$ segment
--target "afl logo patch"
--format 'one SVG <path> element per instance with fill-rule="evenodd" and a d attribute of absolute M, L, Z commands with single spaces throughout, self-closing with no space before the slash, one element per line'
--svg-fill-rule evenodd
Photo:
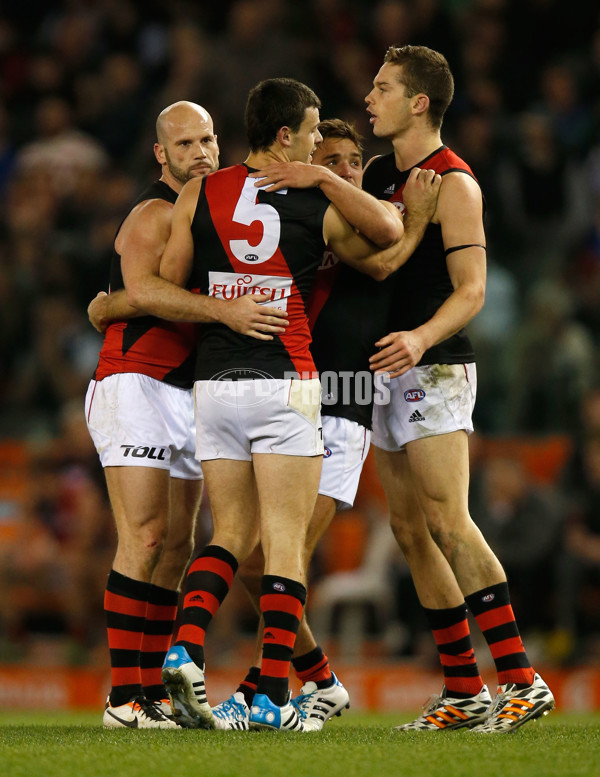
<path fill-rule="evenodd" d="M 488 603 L 492 602 L 495 598 L 495 594 L 493 593 L 489 593 L 482 597 L 482 601 L 485 603 Z"/>
<path fill-rule="evenodd" d="M 324 447 L 323 459 L 324 458 L 328 458 L 332 455 L 332 451 L 328 447 Z"/>
<path fill-rule="evenodd" d="M 420 401 L 425 398 L 426 394 L 424 390 L 417 388 L 413 388 L 415 389 L 410 389 L 404 392 L 405 401 L 410 402 L 416 402 Z"/>
<path fill-rule="evenodd" d="M 272 585 L 273 589 L 279 592 L 285 592 L 286 588 L 284 584 L 280 582 L 276 582 Z"/>
<path fill-rule="evenodd" d="M 259 259 L 258 255 L 254 254 L 246 254 L 244 259 L 248 262 L 257 262 Z"/>

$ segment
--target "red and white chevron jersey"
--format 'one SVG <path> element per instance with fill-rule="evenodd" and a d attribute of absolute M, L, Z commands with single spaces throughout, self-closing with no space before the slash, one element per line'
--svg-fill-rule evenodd
<path fill-rule="evenodd" d="M 389 308 L 388 331 L 408 331 L 417 328 L 430 319 L 452 293 L 453 289 L 447 267 L 440 225 L 430 223 L 420 244 L 406 263 L 384 283 L 390 291 L 392 303 Z M 411 169 L 401 172 L 396 168 L 394 153 L 373 159 L 366 170 L 363 179 L 363 189 L 380 199 L 387 199 L 403 210 L 402 193 Z M 426 351 L 419 365 L 466 363 L 475 361 L 474 350 L 464 329 L 451 337 Z M 477 180 L 469 166 L 446 146 L 442 146 L 428 157 L 418 163 L 416 167 L 433 169 L 442 176 L 452 172 L 461 172 Z"/>
<path fill-rule="evenodd" d="M 115 321 L 107 328 L 94 377 L 96 381 L 117 373 L 140 373 L 177 387 L 189 389 L 193 384 L 193 369 L 196 339 L 196 325 L 187 323 L 172 323 L 150 315 L 123 321 Z M 137 198 L 131 209 L 145 200 L 162 199 L 174 204 L 178 195 L 165 182 L 157 181 L 152 184 Z M 110 290 L 114 291 L 124 288 L 120 256 L 113 250 L 110 274 Z"/>
<path fill-rule="evenodd" d="M 317 377 L 309 347 L 311 340 L 306 305 L 325 247 L 323 236 L 323 220 L 330 203 L 319 189 L 292 189 L 269 193 L 255 187 L 256 179 L 248 177 L 249 167 L 238 165 L 210 174 L 203 180 L 191 228 L 194 241 L 194 259 L 190 283 L 191 288 L 218 298 L 233 299 L 248 293 L 268 293 L 271 299 L 266 303 L 287 310 L 289 324 L 285 333 L 269 341 L 262 341 L 237 333 L 222 324 L 203 325 L 199 330 L 195 380 L 208 380 L 224 373 L 233 378 L 281 378 L 294 372 L 304 378 Z"/>

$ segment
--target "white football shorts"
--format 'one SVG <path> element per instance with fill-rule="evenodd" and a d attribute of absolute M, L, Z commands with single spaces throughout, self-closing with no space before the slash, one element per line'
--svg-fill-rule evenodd
<path fill-rule="evenodd" d="M 253 453 L 272 453 L 299 456 L 322 456 L 323 448 L 320 408 L 320 381 L 316 379 L 305 380 L 293 379 L 256 379 L 252 380 L 219 380 L 197 381 L 194 385 L 196 424 L 196 455 L 199 460 L 228 459 L 251 461 Z"/>
<path fill-rule="evenodd" d="M 103 467 L 116 466 L 140 466 L 169 470 L 171 477 L 194 480 L 203 478 L 201 466 L 195 457 L 195 433 L 192 391 L 176 387 L 139 373 L 123 373 L 109 376 L 100 381 L 91 380 L 85 397 L 85 409 L 88 428 Z"/>
<path fill-rule="evenodd" d="M 419 439 L 464 430 L 469 434 L 473 432 L 472 416 L 476 397 L 477 379 L 475 363 L 461 364 L 438 364 L 414 367 L 402 376 L 393 379 L 387 384 L 390 394 L 389 402 L 385 404 L 374 404 L 372 441 L 375 446 L 388 451 L 399 451 L 409 442 Z"/>
<path fill-rule="evenodd" d="M 324 450 L 321 476 L 318 493 L 336 499 L 338 511 L 351 509 L 355 499 L 364 462 L 369 451 L 371 431 L 354 421 L 342 417 L 322 416 Z"/>

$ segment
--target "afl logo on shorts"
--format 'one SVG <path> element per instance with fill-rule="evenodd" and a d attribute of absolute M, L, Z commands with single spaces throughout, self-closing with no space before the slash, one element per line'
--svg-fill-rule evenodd
<path fill-rule="evenodd" d="M 328 447 L 324 447 L 323 459 L 324 458 L 328 458 L 332 455 L 332 451 Z"/>
<path fill-rule="evenodd" d="M 420 401 L 425 398 L 426 394 L 424 390 L 417 388 L 413 388 L 415 389 L 410 389 L 404 392 L 405 401 L 410 402 L 416 402 Z"/>
<path fill-rule="evenodd" d="M 238 407 L 239 397 L 245 397 L 245 407 L 256 406 L 269 402 L 273 396 L 273 391 L 264 382 L 273 380 L 272 376 L 264 371 L 251 368 L 231 368 L 217 373 L 210 378 L 211 385 L 209 395 L 214 402 L 232 407 Z M 260 385 L 257 381 L 261 381 Z"/>

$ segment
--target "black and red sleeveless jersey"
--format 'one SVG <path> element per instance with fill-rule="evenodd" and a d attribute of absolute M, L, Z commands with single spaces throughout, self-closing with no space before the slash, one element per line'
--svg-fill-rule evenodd
<path fill-rule="evenodd" d="M 391 290 L 392 298 L 388 327 L 388 331 L 404 331 L 416 329 L 430 319 L 452 293 L 453 289 L 447 267 L 440 225 L 430 223 L 421 242 L 409 260 L 392 276 L 383 282 Z M 374 159 L 365 172 L 363 180 L 363 188 L 379 199 L 386 199 L 403 208 L 402 193 L 411 170 L 398 171 L 393 153 Z M 472 345 L 464 329 L 426 351 L 419 364 L 449 364 L 473 362 L 475 357 Z M 442 146 L 415 166 L 433 169 L 442 176 L 452 172 L 462 172 L 477 180 L 469 166 L 446 146 Z"/>
<path fill-rule="evenodd" d="M 339 261 L 331 251 L 326 250 L 308 305 L 309 320 L 312 334 L 311 352 L 322 380 L 323 398 L 321 412 L 323 416 L 343 417 L 371 429 L 373 401 L 373 375 L 369 368 L 369 357 L 376 352 L 375 342 L 386 333 L 390 295 L 383 284 Z"/>
<path fill-rule="evenodd" d="M 262 341 L 237 333 L 222 324 L 203 325 L 199 330 L 195 380 L 206 380 L 227 374 L 229 378 L 281 378 L 295 372 L 303 378 L 317 376 L 309 347 L 311 340 L 306 305 L 324 251 L 323 222 L 329 202 L 319 189 L 292 189 L 269 193 L 255 187 L 256 179 L 248 177 L 250 169 L 242 164 L 211 173 L 203 180 L 191 228 L 194 241 L 194 261 L 189 287 L 214 297 L 229 300 L 251 292 L 270 294 L 268 303 L 287 310 L 289 323 L 285 333 L 269 341 Z"/>
<path fill-rule="evenodd" d="M 150 315 L 123 321 L 116 321 L 107 328 L 94 377 L 97 381 L 117 373 L 140 373 L 181 388 L 191 388 L 193 384 L 193 372 L 196 338 L 196 325 L 188 323 L 172 323 Z M 163 181 L 155 181 L 136 199 L 131 209 L 145 200 L 162 199 L 174 204 L 178 194 Z M 115 291 L 124 288 L 120 255 L 113 250 L 110 273 L 110 290 Z"/>

